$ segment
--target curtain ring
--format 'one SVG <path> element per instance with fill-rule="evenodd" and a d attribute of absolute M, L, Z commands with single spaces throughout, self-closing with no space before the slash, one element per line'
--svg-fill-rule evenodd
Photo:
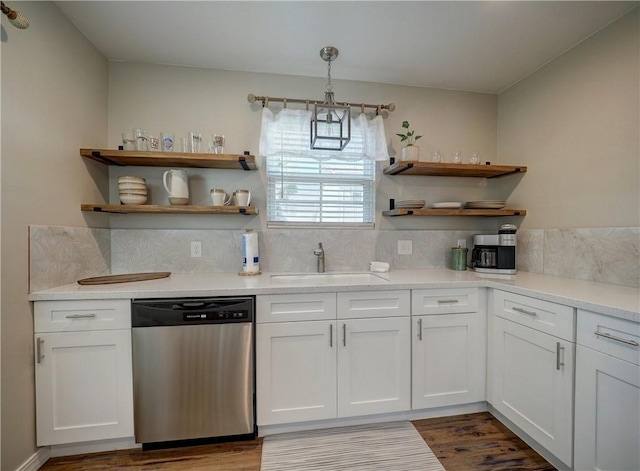
<path fill-rule="evenodd" d="M 265 107 L 268 107 L 269 103 L 269 97 L 265 97 L 265 101 L 263 102 Z"/>
<path fill-rule="evenodd" d="M 284 107 L 286 110 L 287 106 L 287 98 L 283 98 Z"/>
<path fill-rule="evenodd" d="M 376 116 L 380 115 L 381 111 L 381 105 L 378 105 L 376 109 Z"/>
<path fill-rule="evenodd" d="M 304 102 L 306 102 L 306 111 L 310 110 L 309 109 L 309 101 L 308 99 Z"/>
<path fill-rule="evenodd" d="M 361 113 L 364 114 L 365 112 L 365 105 L 363 104 L 361 104 Z"/>

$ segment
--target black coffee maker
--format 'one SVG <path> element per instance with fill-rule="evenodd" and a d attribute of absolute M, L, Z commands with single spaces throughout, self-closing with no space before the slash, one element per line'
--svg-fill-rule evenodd
<path fill-rule="evenodd" d="M 473 270 L 480 273 L 505 274 L 514 274 L 517 272 L 516 265 L 516 236 L 517 226 L 510 224 L 503 224 L 497 234 L 485 235 L 474 235 L 473 240 L 472 260 L 471 262 Z"/>

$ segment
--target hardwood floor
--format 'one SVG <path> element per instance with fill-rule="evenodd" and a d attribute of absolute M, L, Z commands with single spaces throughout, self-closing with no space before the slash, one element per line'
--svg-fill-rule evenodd
<path fill-rule="evenodd" d="M 479 413 L 456 416 L 414 421 L 412 422 L 447 471 L 461 471 L 474 470 L 491 471 L 514 470 L 531 471 L 550 471 L 556 469 L 500 422 L 488 413 Z"/>
<path fill-rule="evenodd" d="M 412 421 L 416 428 L 441 462 L 447 471 L 481 470 L 486 471 L 516 470 L 529 471 L 550 471 L 556 469 L 488 413 L 479 413 L 449 417 Z M 250 441 L 151 451 L 129 450 L 54 458 L 50 459 L 41 470 L 48 471 L 105 471 L 109 470 L 180 471 L 188 470 L 199 471 L 260 471 L 262 438 Z"/>

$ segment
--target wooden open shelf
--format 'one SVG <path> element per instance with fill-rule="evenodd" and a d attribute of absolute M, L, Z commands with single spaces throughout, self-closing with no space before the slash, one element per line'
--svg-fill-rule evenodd
<path fill-rule="evenodd" d="M 128 166 L 178 167 L 209 168 L 245 170 L 256 170 L 255 156 L 248 154 L 221 154 L 199 153 L 132 151 L 101 149 L 80 149 L 80 155 L 107 165 Z"/>
<path fill-rule="evenodd" d="M 526 166 L 485 165 L 441 163 L 410 161 L 397 161 L 384 169 L 382 173 L 390 175 L 401 175 L 441 176 L 462 177 L 475 177 L 494 178 L 519 173 L 524 173 L 528 170 Z"/>
<path fill-rule="evenodd" d="M 81 204 L 81 210 L 87 212 L 100 212 L 122 214 L 129 214 L 133 213 L 140 214 L 230 214 L 258 215 L 258 209 L 253 206 L 222 206 L 186 205 L 143 205 L 103 204 Z"/>
<path fill-rule="evenodd" d="M 488 217 L 505 216 L 526 216 L 526 210 L 514 209 L 442 209 L 424 208 L 416 209 L 403 208 L 399 209 L 394 209 L 381 212 L 383 216 L 388 216 L 392 217 L 399 216 L 484 216 Z"/>

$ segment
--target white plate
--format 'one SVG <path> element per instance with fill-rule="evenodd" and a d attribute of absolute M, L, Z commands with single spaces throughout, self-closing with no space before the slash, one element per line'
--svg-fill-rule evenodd
<path fill-rule="evenodd" d="M 499 203 L 506 204 L 506 201 L 504 200 L 481 200 L 477 201 L 468 201 L 467 204 L 497 204 Z"/>
<path fill-rule="evenodd" d="M 396 201 L 395 206 L 397 208 L 420 208 L 424 207 L 425 203 L 425 200 L 399 200 L 401 201 Z"/>
<path fill-rule="evenodd" d="M 431 207 L 435 209 L 455 209 L 463 207 L 461 202 L 439 202 L 437 203 L 431 203 Z"/>
<path fill-rule="evenodd" d="M 507 205 L 503 203 L 491 203 L 475 204 L 471 204 L 467 203 L 466 208 L 471 209 L 501 209 L 503 208 Z"/>

